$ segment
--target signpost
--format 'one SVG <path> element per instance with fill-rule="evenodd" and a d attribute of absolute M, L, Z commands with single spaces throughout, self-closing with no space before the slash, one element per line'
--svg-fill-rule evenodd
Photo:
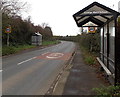
<path fill-rule="evenodd" d="M 11 25 L 7 25 L 9 26 L 5 29 L 5 33 L 7 33 L 7 46 L 9 46 L 9 35 L 11 32 Z"/>

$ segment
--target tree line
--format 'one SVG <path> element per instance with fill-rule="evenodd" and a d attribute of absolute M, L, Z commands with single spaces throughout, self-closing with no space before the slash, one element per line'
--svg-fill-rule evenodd
<path fill-rule="evenodd" d="M 53 33 L 50 26 L 49 26 L 45 23 L 44 22 L 42 26 L 40 25 L 33 25 L 35 24 L 31 22 L 31 18 L 29 16 L 27 19 L 23 20 L 20 13 L 26 9 L 27 3 L 23 3 L 18 0 L 1 0 L 0 3 L 0 12 L 2 12 L 2 44 L 5 45 L 7 40 L 7 33 L 6 35 L 5 31 L 8 26 L 11 26 L 11 33 L 9 35 L 9 40 L 11 45 L 22 44 L 31 44 L 31 37 L 35 32 L 39 32 L 43 37 L 44 40 L 51 40 L 53 36 Z"/>

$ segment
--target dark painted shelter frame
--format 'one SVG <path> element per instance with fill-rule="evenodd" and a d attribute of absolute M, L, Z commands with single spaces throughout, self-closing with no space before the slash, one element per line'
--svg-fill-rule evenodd
<path fill-rule="evenodd" d="M 84 26 L 84 24 L 88 23 L 90 21 L 97 25 L 98 26 L 90 26 L 93 27 L 98 27 L 103 28 L 103 30 L 102 35 L 103 33 L 102 40 L 103 38 L 102 42 L 103 40 L 102 45 L 103 45 L 102 48 L 103 51 L 101 52 L 100 53 L 102 57 L 99 59 L 101 60 L 99 60 L 102 65 L 101 66 L 105 65 L 104 64 L 104 58 L 108 59 L 107 60 L 107 63 L 105 67 L 108 71 L 109 69 L 109 62 L 112 62 L 114 64 L 115 68 L 115 74 L 108 74 L 108 76 L 112 76 L 114 80 L 115 81 L 111 84 L 117 85 L 115 84 L 120 83 L 120 33 L 117 28 L 117 19 L 120 14 L 120 13 L 97 2 L 93 2 L 93 3 L 89 5 L 73 15 L 73 17 L 78 27 L 91 27 L 89 26 Z M 112 21 L 114 21 L 115 29 L 115 42 L 114 40 L 115 45 L 114 54 L 115 52 L 114 60 L 111 60 L 109 57 L 110 52 L 109 49 L 109 38 L 110 40 L 109 31 L 109 23 Z M 88 12 L 87 14 L 86 10 L 87 11 L 91 8 L 93 7 L 96 6 L 106 11 L 106 13 L 90 13 Z M 107 35 L 106 33 L 107 39 L 107 57 L 104 53 L 104 37 L 105 39 L 104 32 L 104 28 L 106 24 L 107 26 Z M 107 21 L 101 21 L 100 18 L 103 18 L 105 20 Z M 96 16 L 99 16 L 97 19 Z M 89 18 L 84 18 L 87 17 Z M 93 10 L 95 10 L 94 8 Z M 86 15 L 85 13 L 86 11 Z"/>

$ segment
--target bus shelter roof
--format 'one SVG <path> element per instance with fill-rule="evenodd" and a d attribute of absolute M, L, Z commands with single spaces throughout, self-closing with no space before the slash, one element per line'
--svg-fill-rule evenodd
<path fill-rule="evenodd" d="M 110 21 L 114 20 L 112 19 L 117 19 L 117 18 L 120 14 L 120 13 L 112 9 L 101 4 L 97 2 L 93 2 L 93 3 L 89 5 L 73 15 L 75 21 L 78 27 L 85 27 L 90 26 L 101 27 L 103 26 Z M 88 23 L 91 22 L 95 25 L 87 25 L 87 23 Z"/>

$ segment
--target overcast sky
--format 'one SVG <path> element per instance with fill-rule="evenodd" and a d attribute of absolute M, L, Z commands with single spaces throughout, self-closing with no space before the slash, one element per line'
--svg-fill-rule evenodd
<path fill-rule="evenodd" d="M 69 35 L 76 35 L 80 33 L 79 30 L 79 29 L 76 24 L 72 16 L 75 13 L 79 11 L 88 5 L 95 1 L 97 1 L 97 2 L 102 4 L 115 10 L 118 11 L 118 3 L 120 0 L 24 0 L 22 1 L 27 1 L 30 6 L 28 11 L 27 13 L 23 13 L 23 17 L 25 18 L 29 16 L 31 16 L 31 18 L 32 22 L 36 25 L 44 23 L 50 24 L 49 25 L 52 29 L 54 35 L 60 35 L 64 36 Z"/>

